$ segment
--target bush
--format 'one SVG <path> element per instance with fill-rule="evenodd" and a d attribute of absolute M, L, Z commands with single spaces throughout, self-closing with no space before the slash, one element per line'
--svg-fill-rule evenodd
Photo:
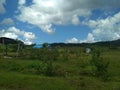
<path fill-rule="evenodd" d="M 53 61 L 48 61 L 50 62 L 47 62 L 45 73 L 46 76 L 61 76 L 65 77 L 66 73 L 64 69 L 63 69 L 59 66 L 54 66 L 52 62 Z"/>
<path fill-rule="evenodd" d="M 45 64 L 38 62 L 40 63 L 35 63 L 37 62 L 33 63 L 27 66 L 29 67 L 27 67 L 28 69 L 29 70 L 33 73 L 39 74 L 43 74 L 45 70 L 46 67 Z"/>
<path fill-rule="evenodd" d="M 90 62 L 93 67 L 92 69 L 93 69 L 94 74 L 92 74 L 98 77 L 101 77 L 102 79 L 107 80 L 109 76 L 108 70 L 109 64 L 109 62 L 107 62 L 103 61 L 103 60 L 100 56 L 100 52 L 96 50 L 94 50 L 92 54 L 92 57 L 91 62 Z"/>
<path fill-rule="evenodd" d="M 54 70 L 52 62 L 50 61 L 51 62 L 47 62 L 45 73 L 47 76 L 54 76 Z"/>
<path fill-rule="evenodd" d="M 24 51 L 24 53 L 22 57 L 24 58 L 22 59 L 33 59 L 34 61 L 34 59 L 38 60 L 38 58 L 41 62 L 42 61 L 46 62 L 50 60 L 54 60 L 54 61 L 58 59 L 59 54 L 57 50 L 56 49 L 44 48 L 37 49 L 31 48 L 31 49 Z"/>
<path fill-rule="evenodd" d="M 92 66 L 89 64 L 91 63 L 85 60 L 81 60 L 80 65 L 79 63 L 80 70 L 80 74 L 85 75 L 91 75 L 93 73 Z"/>

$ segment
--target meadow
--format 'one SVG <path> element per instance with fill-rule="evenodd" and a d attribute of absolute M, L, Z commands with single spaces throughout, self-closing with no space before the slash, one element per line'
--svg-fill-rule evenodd
<path fill-rule="evenodd" d="M 58 47 L 60 46 L 53 48 L 42 48 L 38 49 L 27 46 L 23 48 L 22 52 L 19 53 L 19 56 L 16 56 L 15 50 L 14 47 L 10 46 L 8 48 L 8 55 L 3 57 L 2 53 L 2 49 L 1 48 L 0 65 L 0 90 L 120 90 L 120 47 L 113 49 L 110 48 L 106 46 L 93 46 L 89 48 L 93 48 L 92 49 L 90 53 L 86 53 L 85 50 L 86 47 L 73 47 L 75 46 L 69 47 Z"/>

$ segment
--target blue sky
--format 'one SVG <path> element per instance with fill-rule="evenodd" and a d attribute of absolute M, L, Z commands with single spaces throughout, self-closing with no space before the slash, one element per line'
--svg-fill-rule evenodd
<path fill-rule="evenodd" d="M 69 0 L 0 0 L 0 37 L 7 37 L 15 39 L 19 39 L 23 41 L 25 44 L 40 43 L 48 42 L 49 43 L 57 43 L 61 42 L 70 43 L 78 43 L 87 42 L 89 43 L 101 41 L 106 41 L 120 39 L 120 0 Z"/>

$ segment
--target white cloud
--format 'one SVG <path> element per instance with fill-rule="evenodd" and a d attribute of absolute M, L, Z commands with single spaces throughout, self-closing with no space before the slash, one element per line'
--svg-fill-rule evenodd
<path fill-rule="evenodd" d="M 93 29 L 92 34 L 95 41 L 106 41 L 120 39 L 120 12 L 114 15 L 115 16 L 108 17 L 104 19 L 93 20 L 89 20 L 89 21 L 85 23 L 87 25 Z M 89 35 L 88 36 L 89 38 Z"/>
<path fill-rule="evenodd" d="M 69 25 L 67 24 L 79 25 L 80 23 L 80 17 L 89 17 L 92 13 L 92 11 L 97 9 L 106 10 L 117 8 L 119 8 L 120 4 L 120 0 L 109 0 L 111 1 L 105 0 L 32 0 L 31 4 L 30 5 L 26 5 L 26 0 L 19 0 L 19 5 L 18 7 L 19 15 L 17 15 L 17 19 L 23 22 L 26 22 L 35 26 L 39 27 L 42 31 L 47 33 L 50 34 L 54 33 L 56 31 L 53 29 L 53 25 Z M 92 21 L 91 25 L 94 24 L 94 21 Z"/>
<path fill-rule="evenodd" d="M 20 5 L 24 5 L 26 2 L 26 0 L 19 0 L 18 3 Z"/>
<path fill-rule="evenodd" d="M 74 37 L 74 38 L 66 40 L 66 43 L 78 43 L 78 39 Z"/>
<path fill-rule="evenodd" d="M 3 13 L 5 13 L 5 9 L 3 5 L 5 4 L 6 0 L 0 0 L 0 14 Z"/>
<path fill-rule="evenodd" d="M 44 32 L 49 33 L 54 33 L 55 30 L 52 28 L 53 24 L 56 25 L 62 25 L 71 24 L 78 25 L 80 23 L 79 18 L 79 16 L 85 16 L 85 17 L 90 15 L 92 13 L 86 8 L 80 8 L 77 4 L 77 8 L 75 4 L 76 3 L 79 3 L 79 0 L 75 0 L 75 3 L 72 3 L 74 1 L 62 0 L 57 1 L 59 0 L 33 0 L 31 5 L 29 6 L 22 5 L 22 7 L 20 4 L 19 8 L 20 14 L 16 17 L 20 20 L 24 22 L 28 22 L 28 23 L 36 26 L 43 30 Z"/>
<path fill-rule="evenodd" d="M 15 27 L 11 27 L 5 30 L 3 29 L 4 30 L 0 30 L 0 37 L 6 37 L 16 39 L 20 39 L 20 37 L 24 37 L 23 38 L 22 42 L 23 40 L 25 44 L 32 44 L 32 42 L 35 38 L 35 34 L 34 34 L 31 32 L 27 32 L 20 30 Z"/>
<path fill-rule="evenodd" d="M 79 19 L 77 15 L 74 15 L 72 19 L 72 23 L 75 25 L 79 25 L 80 23 Z"/>
<path fill-rule="evenodd" d="M 87 39 L 79 41 L 81 42 L 79 43 L 94 43 L 95 41 L 95 37 L 94 39 L 93 34 L 89 33 L 87 37 Z"/>
<path fill-rule="evenodd" d="M 43 31 L 44 32 L 51 34 L 52 34 L 56 31 L 53 29 L 52 28 L 52 24 L 47 24 L 49 25 L 41 25 L 40 27 Z"/>
<path fill-rule="evenodd" d="M 15 24 L 14 23 L 14 21 L 10 18 L 6 18 L 2 20 L 0 24 L 11 25 Z"/>
<path fill-rule="evenodd" d="M 34 44 L 28 39 L 27 38 L 24 42 L 24 44 L 29 45 Z"/>

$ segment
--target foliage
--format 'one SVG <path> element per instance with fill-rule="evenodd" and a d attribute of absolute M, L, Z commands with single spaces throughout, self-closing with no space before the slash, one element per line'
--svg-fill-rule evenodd
<path fill-rule="evenodd" d="M 85 53 L 84 50 L 85 47 L 52 47 L 36 49 L 31 46 L 25 46 L 23 49 L 23 54 L 19 57 L 12 57 L 12 55 L 15 56 L 15 53 L 11 51 L 15 48 L 11 46 L 8 46 L 9 51 L 8 54 L 10 56 L 2 57 L 0 55 L 0 90 L 42 90 L 40 89 L 47 90 L 119 90 L 120 82 L 120 70 L 119 72 L 120 65 L 119 60 L 120 62 L 120 52 L 117 48 L 117 50 L 110 49 L 106 46 L 107 47 L 102 47 L 94 46 L 90 48 L 94 48 L 93 47 L 96 49 L 93 49 L 91 53 Z M 107 80 L 109 80 L 110 81 L 104 82 Z M 109 79 L 110 76 L 110 80 Z"/>
<path fill-rule="evenodd" d="M 105 80 L 107 80 L 109 76 L 108 70 L 109 64 L 109 62 L 107 62 L 103 61 L 103 60 L 100 56 L 100 51 L 96 50 L 94 50 L 92 54 L 92 58 L 91 63 L 93 67 L 93 71 L 95 76 L 100 77 L 101 77 Z"/>
<path fill-rule="evenodd" d="M 42 48 L 47 48 L 48 47 L 48 43 L 46 42 L 45 43 L 44 42 L 42 46 L 44 47 Z"/>

